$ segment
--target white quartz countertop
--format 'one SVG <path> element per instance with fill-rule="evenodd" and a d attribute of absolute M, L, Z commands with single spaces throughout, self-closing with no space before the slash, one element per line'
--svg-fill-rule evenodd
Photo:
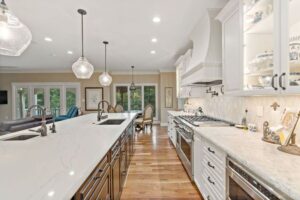
<path fill-rule="evenodd" d="M 254 174 L 262 179 L 276 190 L 283 193 L 294 200 L 300 200 L 300 157 L 281 152 L 277 149 L 278 145 L 268 143 L 261 141 L 262 133 L 253 133 L 232 127 L 198 127 L 194 129 L 196 133 L 205 138 L 226 152 L 229 156 L 237 161 L 252 172 Z"/>
<path fill-rule="evenodd" d="M 194 114 L 182 111 L 174 111 L 170 110 L 167 112 L 173 116 L 188 115 L 194 115 Z"/>
<path fill-rule="evenodd" d="M 122 113 L 118 114 L 109 114 L 109 119 L 127 119 L 120 125 L 96 125 L 96 114 L 90 114 L 64 121 L 56 123 L 57 133 L 49 133 L 49 136 L 43 137 L 37 137 L 23 141 L 0 141 L 0 199 L 15 200 L 23 199 L 24 200 L 31 199 L 35 200 L 50 199 L 60 200 L 61 199 L 70 199 L 104 156 L 122 133 L 134 118 L 137 115 L 133 113 Z M 22 134 L 36 134 L 25 130 L 0 137 L 0 140 Z"/>

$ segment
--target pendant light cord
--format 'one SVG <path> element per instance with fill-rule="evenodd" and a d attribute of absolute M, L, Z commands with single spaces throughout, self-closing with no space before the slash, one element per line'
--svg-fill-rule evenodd
<path fill-rule="evenodd" d="M 0 4 L 4 7 L 4 10 L 8 8 L 5 6 L 7 6 L 4 0 L 2 0 Z M 3 10 L 3 12 L 4 12 L 4 11 Z"/>
<path fill-rule="evenodd" d="M 107 44 L 105 44 L 105 74 L 106 72 L 107 58 L 106 59 L 107 56 Z"/>
<path fill-rule="evenodd" d="M 82 47 L 82 57 L 84 57 L 84 33 L 83 28 L 84 30 L 83 23 L 83 14 L 81 14 L 81 34 L 82 32 L 81 36 L 82 44 L 81 43 Z"/>
<path fill-rule="evenodd" d="M 130 67 L 132 68 L 132 83 L 134 83 L 133 76 L 133 72 L 134 66 Z"/>

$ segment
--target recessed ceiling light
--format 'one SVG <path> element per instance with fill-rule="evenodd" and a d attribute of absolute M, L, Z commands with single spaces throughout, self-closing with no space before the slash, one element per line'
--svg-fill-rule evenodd
<path fill-rule="evenodd" d="M 68 54 L 72 55 L 73 53 L 73 51 L 67 51 L 67 55 Z"/>
<path fill-rule="evenodd" d="M 53 197 L 55 193 L 56 192 L 52 190 L 48 192 L 48 196 L 51 197 Z"/>
<path fill-rule="evenodd" d="M 69 172 L 69 175 L 72 176 L 76 173 L 72 170 L 72 171 Z"/>
<path fill-rule="evenodd" d="M 154 17 L 152 21 L 155 23 L 158 23 L 162 20 L 158 17 Z"/>
<path fill-rule="evenodd" d="M 156 54 L 156 52 L 157 51 L 153 50 L 149 53 L 154 54 Z"/>
<path fill-rule="evenodd" d="M 53 41 L 52 38 L 48 37 L 45 37 L 44 40 L 48 42 L 52 42 Z"/>
<path fill-rule="evenodd" d="M 157 41 L 157 38 L 153 38 L 150 40 L 154 43 L 158 42 Z"/>

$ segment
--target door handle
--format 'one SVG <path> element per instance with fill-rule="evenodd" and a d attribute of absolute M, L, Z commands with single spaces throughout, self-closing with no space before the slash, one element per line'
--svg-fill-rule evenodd
<path fill-rule="evenodd" d="M 284 85 L 282 81 L 284 76 L 286 75 L 286 73 L 282 73 L 279 78 L 279 86 L 284 90 L 286 90 L 286 87 L 282 86 Z"/>
<path fill-rule="evenodd" d="M 275 78 L 279 77 L 278 76 L 278 74 L 275 74 L 272 78 L 271 84 L 274 89 L 274 90 L 278 90 L 277 86 L 276 88 L 275 85 Z"/>

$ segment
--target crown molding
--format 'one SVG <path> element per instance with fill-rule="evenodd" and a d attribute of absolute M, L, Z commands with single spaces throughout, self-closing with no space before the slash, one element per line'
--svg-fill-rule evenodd
<path fill-rule="evenodd" d="M 158 71 L 134 71 L 134 75 L 157 75 L 161 73 Z M 108 72 L 112 75 L 131 75 L 131 71 L 127 70 L 129 71 L 116 71 Z"/>
<path fill-rule="evenodd" d="M 33 73 L 73 73 L 71 69 L 59 69 L 61 70 L 55 69 L 50 70 L 48 69 L 22 69 L 18 68 L 14 69 L 2 68 L 0 66 L 0 73 L 4 74 L 15 73 L 26 73 L 24 74 Z M 177 70 L 173 69 L 165 69 L 161 70 L 145 71 L 134 71 L 134 75 L 157 75 L 161 73 L 171 72 L 175 72 Z M 131 75 L 131 71 L 127 70 L 128 71 L 115 70 L 117 71 L 110 71 L 108 72 L 112 75 Z M 95 70 L 94 73 L 101 73 L 104 71 L 102 70 Z"/>
<path fill-rule="evenodd" d="M 160 73 L 167 73 L 176 72 L 176 69 L 162 69 L 161 68 Z"/>

